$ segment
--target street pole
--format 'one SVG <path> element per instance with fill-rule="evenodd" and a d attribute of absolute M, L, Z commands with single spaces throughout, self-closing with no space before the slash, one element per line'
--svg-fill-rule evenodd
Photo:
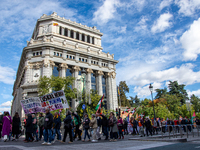
<path fill-rule="evenodd" d="M 154 107 L 153 94 L 153 86 L 150 84 L 149 88 L 151 92 L 152 100 L 153 107 L 154 115 L 154 120 L 156 120 L 155 110 Z"/>

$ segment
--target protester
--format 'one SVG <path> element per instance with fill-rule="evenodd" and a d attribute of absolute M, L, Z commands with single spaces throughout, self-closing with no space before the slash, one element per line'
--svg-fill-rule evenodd
<path fill-rule="evenodd" d="M 108 140 L 108 121 L 107 117 L 103 114 L 101 114 L 102 118 L 102 131 L 106 137 L 104 140 Z"/>
<path fill-rule="evenodd" d="M 178 124 L 179 126 L 179 122 L 176 118 L 174 121 L 175 128 L 177 133 L 177 130 L 179 134 L 179 128 Z"/>
<path fill-rule="evenodd" d="M 138 123 L 137 122 L 134 117 L 131 117 L 131 118 L 130 122 L 133 128 L 133 130 L 132 134 L 134 135 L 135 134 L 139 134 L 137 128 Z"/>
<path fill-rule="evenodd" d="M 97 128 L 96 135 L 98 140 L 101 140 L 100 131 L 102 125 L 102 121 L 101 117 L 97 114 L 96 113 L 97 124 Z"/>
<path fill-rule="evenodd" d="M 140 118 L 138 122 L 139 128 L 139 132 L 141 136 L 139 137 L 141 137 L 145 136 L 144 131 L 144 123 L 142 118 Z"/>
<path fill-rule="evenodd" d="M 38 124 L 39 128 L 39 140 L 43 139 L 42 138 L 44 125 L 44 120 L 43 113 L 40 113 L 39 116 L 39 120 Z"/>
<path fill-rule="evenodd" d="M 69 133 L 70 141 L 67 143 L 70 143 L 68 144 L 73 143 L 72 130 L 72 121 L 71 112 L 68 110 L 66 114 L 66 118 L 62 121 L 64 121 L 64 128 L 65 128 L 63 140 L 60 142 L 65 143 L 66 137 L 67 137 L 67 133 Z"/>
<path fill-rule="evenodd" d="M 169 131 L 167 132 L 171 132 L 173 128 L 172 125 L 173 127 L 174 123 L 172 119 L 169 119 L 167 122 L 168 127 Z"/>
<path fill-rule="evenodd" d="M 152 137 L 152 126 L 150 121 L 147 117 L 145 120 L 145 124 L 144 122 L 146 128 L 146 132 L 147 136 L 149 136 L 148 133 L 150 133 Z"/>
<path fill-rule="evenodd" d="M 166 121 L 162 118 L 161 120 L 162 132 L 165 133 Z"/>
<path fill-rule="evenodd" d="M 123 127 L 123 122 L 121 117 L 119 116 L 117 116 L 118 121 L 117 124 L 119 132 L 119 139 L 122 139 L 120 138 L 124 139 L 124 136 L 122 131 Z"/>
<path fill-rule="evenodd" d="M 5 143 L 8 139 L 9 133 L 10 135 L 11 128 L 12 120 L 9 114 L 9 112 L 4 112 L 4 116 L 2 120 L 3 125 L 2 128 L 2 136 L 4 137 L 4 141 Z"/>
<path fill-rule="evenodd" d="M 124 135 L 127 134 L 128 136 L 128 131 L 127 126 L 128 128 L 128 123 L 126 119 L 123 119 L 123 123 Z"/>
<path fill-rule="evenodd" d="M 61 120 L 59 114 L 56 112 L 55 112 L 53 120 L 53 136 L 52 138 L 53 144 L 56 140 L 56 138 L 55 137 L 57 133 L 57 140 L 60 141 L 61 143 L 61 132 L 60 134 Z"/>
<path fill-rule="evenodd" d="M 37 125 L 37 119 L 35 115 L 36 114 L 32 114 L 33 130 L 33 136 L 35 136 L 36 137 L 35 142 L 38 142 L 39 141 L 37 131 L 38 126 Z"/>
<path fill-rule="evenodd" d="M 44 142 L 41 144 L 46 145 L 53 145 L 51 144 L 52 138 L 52 129 L 51 131 L 53 124 L 53 116 L 50 112 L 50 109 L 48 108 L 45 109 L 46 115 L 44 119 L 44 133 L 43 131 L 44 137 Z"/>
<path fill-rule="evenodd" d="M 26 130 L 26 138 L 25 142 L 27 143 L 28 142 L 32 142 L 34 139 L 32 135 L 33 133 L 33 125 L 32 116 L 33 115 L 30 114 L 26 115 L 26 126 L 25 124 Z"/>
<path fill-rule="evenodd" d="M 0 141 L 2 137 L 2 131 L 3 121 L 2 123 L 3 118 L 3 114 L 1 115 L 0 116 Z"/>
<path fill-rule="evenodd" d="M 13 118 L 12 129 L 12 133 L 14 138 L 12 139 L 16 141 L 17 141 L 18 137 L 18 136 L 20 133 L 20 124 L 21 124 L 20 120 L 21 122 L 18 112 L 16 112 Z"/>
<path fill-rule="evenodd" d="M 84 142 L 86 138 L 87 135 L 89 140 L 87 141 L 92 141 L 90 140 L 90 136 L 88 132 L 88 131 L 90 127 L 89 128 L 90 119 L 89 119 L 87 114 L 85 114 L 84 117 L 83 123 L 83 127 L 85 131 L 84 138 L 82 141 Z"/>
<path fill-rule="evenodd" d="M 97 127 L 97 122 L 96 115 L 94 114 L 92 114 L 92 118 L 89 125 L 91 125 L 89 126 L 93 129 L 93 133 L 92 138 L 93 138 L 92 142 L 97 142 L 96 135 L 97 129 L 98 125 Z"/>
<path fill-rule="evenodd" d="M 78 139 L 79 137 L 78 141 L 82 140 L 81 139 L 81 131 L 79 130 L 81 123 L 80 118 L 77 114 L 76 112 L 73 113 L 74 117 L 75 129 L 75 134 L 73 138 L 74 138 L 74 141 L 76 137 L 78 134 Z"/>
<path fill-rule="evenodd" d="M 115 118 L 113 111 L 112 113 L 111 111 L 109 120 L 110 132 L 110 141 L 117 141 L 117 134 L 118 130 L 117 123 L 118 122 L 116 118 L 116 116 Z"/>

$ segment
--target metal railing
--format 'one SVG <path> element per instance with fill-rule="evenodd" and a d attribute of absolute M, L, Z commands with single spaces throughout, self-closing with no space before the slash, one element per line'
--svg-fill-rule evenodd
<path fill-rule="evenodd" d="M 165 131 L 168 132 L 169 140 L 171 137 L 176 138 L 180 136 L 182 138 L 186 135 L 183 133 L 187 133 L 186 134 L 187 139 L 190 136 L 195 137 L 195 134 L 198 138 L 199 136 L 199 131 L 200 125 L 192 124 L 188 124 L 186 125 L 169 125 L 161 126 L 161 130 L 162 138 L 164 138 L 164 136 L 163 132 L 165 132 Z M 196 128 L 196 133 L 195 131 Z M 164 128 L 164 131 L 163 130 Z"/>

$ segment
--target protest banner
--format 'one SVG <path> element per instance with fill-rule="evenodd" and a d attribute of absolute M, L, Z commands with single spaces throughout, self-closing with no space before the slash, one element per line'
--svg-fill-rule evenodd
<path fill-rule="evenodd" d="M 21 105 L 24 110 L 25 114 L 32 113 L 34 113 L 41 112 L 42 108 L 40 99 L 37 97 L 31 97 L 33 98 L 24 99 L 26 100 L 21 100 Z"/>
<path fill-rule="evenodd" d="M 68 108 L 69 108 L 68 102 L 67 101 L 63 90 L 62 90 L 60 91 L 59 91 L 52 93 L 39 97 L 39 98 L 41 102 L 42 108 L 41 112 L 45 113 L 43 112 L 45 112 L 45 108 L 49 108 L 50 110 L 51 111 L 59 109 Z"/>

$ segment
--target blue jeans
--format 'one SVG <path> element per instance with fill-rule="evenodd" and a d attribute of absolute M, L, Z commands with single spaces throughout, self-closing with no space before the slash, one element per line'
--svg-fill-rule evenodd
<path fill-rule="evenodd" d="M 74 128 L 72 128 L 72 136 L 74 139 Z"/>
<path fill-rule="evenodd" d="M 52 140 L 52 130 L 50 129 L 44 129 L 43 133 L 44 135 L 44 141 L 47 142 L 49 141 L 50 144 Z"/>
<path fill-rule="evenodd" d="M 87 135 L 90 140 L 89 132 L 88 134 L 88 129 L 85 129 L 84 141 L 86 138 Z"/>
<path fill-rule="evenodd" d="M 61 136 L 60 129 L 53 129 L 53 135 L 52 140 L 55 140 L 56 133 L 57 135 L 57 139 L 60 140 L 61 140 Z"/>
<path fill-rule="evenodd" d="M 117 132 L 110 132 L 110 139 L 114 139 L 113 138 L 117 139 Z"/>
<path fill-rule="evenodd" d="M 36 135 L 36 140 L 38 140 L 38 135 L 36 131 L 37 131 L 37 129 L 33 129 L 33 136 Z"/>

